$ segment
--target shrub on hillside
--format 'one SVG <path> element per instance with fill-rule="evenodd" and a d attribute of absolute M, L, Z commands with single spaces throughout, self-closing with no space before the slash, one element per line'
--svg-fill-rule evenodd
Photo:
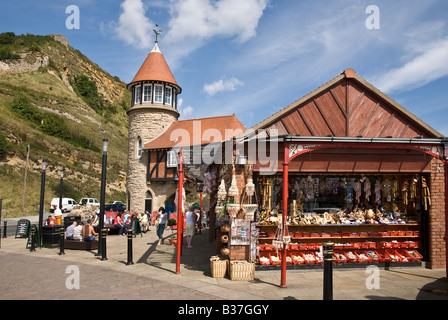
<path fill-rule="evenodd" d="M 77 78 L 75 82 L 75 86 L 77 91 L 84 101 L 93 109 L 98 113 L 100 113 L 102 109 L 102 101 L 98 93 L 97 85 L 86 76 L 84 75 Z"/>
<path fill-rule="evenodd" d="M 0 132 L 0 160 L 1 160 L 5 159 L 9 151 L 10 147 L 10 145 L 8 141 L 4 135 Z"/>
<path fill-rule="evenodd" d="M 17 54 L 12 52 L 8 47 L 2 47 L 4 48 L 0 48 L 0 61 L 10 60 L 15 59 L 20 59 L 20 55 Z"/>

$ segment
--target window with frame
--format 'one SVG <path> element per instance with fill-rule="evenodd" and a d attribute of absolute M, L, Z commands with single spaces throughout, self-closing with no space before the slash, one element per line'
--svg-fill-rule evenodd
<path fill-rule="evenodd" d="M 167 104 L 171 105 L 171 104 L 172 96 L 171 98 L 172 89 L 170 87 L 166 87 L 165 90 L 165 104 Z"/>
<path fill-rule="evenodd" d="M 155 87 L 154 98 L 154 102 L 157 102 L 162 103 L 163 95 L 163 86 L 159 85 L 156 85 Z"/>
<path fill-rule="evenodd" d="M 139 157 L 139 159 L 142 155 L 142 147 L 143 147 L 142 143 L 142 139 L 139 137 L 138 136 L 137 147 L 137 157 Z"/>
<path fill-rule="evenodd" d="M 141 103 L 141 92 L 142 88 L 141 86 L 137 86 L 136 88 L 135 86 L 135 100 L 134 100 L 136 104 Z"/>
<path fill-rule="evenodd" d="M 144 86 L 143 97 L 143 102 L 150 102 L 151 100 L 152 90 L 152 86 L 150 85 L 146 85 Z"/>

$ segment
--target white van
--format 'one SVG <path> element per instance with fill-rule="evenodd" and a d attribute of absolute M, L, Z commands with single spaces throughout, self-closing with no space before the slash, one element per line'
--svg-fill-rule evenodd
<path fill-rule="evenodd" d="M 74 200 L 75 199 L 70 198 L 62 198 L 62 209 L 61 209 L 63 213 L 72 211 L 75 208 L 73 207 L 79 204 Z M 56 208 L 59 207 L 59 198 L 53 198 L 50 205 L 50 212 L 53 213 L 56 205 Z"/>
<path fill-rule="evenodd" d="M 99 207 L 100 205 L 99 201 L 95 198 L 82 198 L 79 203 L 80 205 L 85 206 L 89 205 L 90 206 L 94 206 Z"/>

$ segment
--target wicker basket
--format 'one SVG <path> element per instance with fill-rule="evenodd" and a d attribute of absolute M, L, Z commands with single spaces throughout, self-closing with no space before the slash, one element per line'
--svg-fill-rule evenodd
<path fill-rule="evenodd" d="M 244 260 L 242 261 L 230 261 L 229 272 L 230 280 L 253 280 L 254 278 L 255 268 L 255 264 Z"/>
<path fill-rule="evenodd" d="M 227 271 L 229 262 L 226 258 L 226 260 L 222 260 L 210 259 L 211 269 L 211 273 L 213 278 L 223 278 L 227 275 Z"/>

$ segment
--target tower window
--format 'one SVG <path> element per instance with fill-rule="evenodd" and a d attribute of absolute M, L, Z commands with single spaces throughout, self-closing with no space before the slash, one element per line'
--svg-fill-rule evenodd
<path fill-rule="evenodd" d="M 171 105 L 171 95 L 172 89 L 170 87 L 166 87 L 165 90 L 165 104 L 167 104 Z"/>
<path fill-rule="evenodd" d="M 155 86 L 154 101 L 155 102 L 163 103 L 163 86 L 157 85 Z"/>
<path fill-rule="evenodd" d="M 149 102 L 151 101 L 152 87 L 151 85 L 146 85 L 144 86 L 143 97 L 143 102 Z"/>
<path fill-rule="evenodd" d="M 141 93 L 142 87 L 140 86 L 136 87 L 135 88 L 135 103 L 137 104 L 141 103 Z"/>
<path fill-rule="evenodd" d="M 137 145 L 137 156 L 139 159 L 142 155 L 142 146 L 143 148 L 142 140 L 139 136 L 138 138 Z"/>

